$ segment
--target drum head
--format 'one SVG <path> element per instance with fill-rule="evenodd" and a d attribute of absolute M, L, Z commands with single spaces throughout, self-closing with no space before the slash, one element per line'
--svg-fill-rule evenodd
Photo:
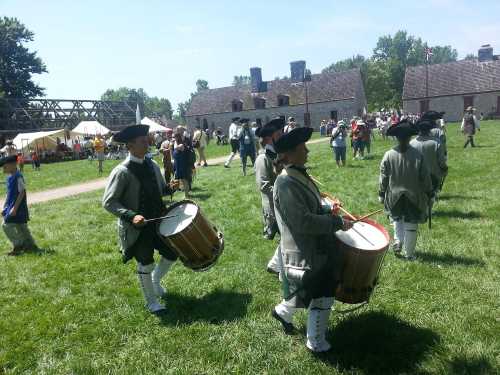
<path fill-rule="evenodd" d="M 170 209 L 166 214 L 171 217 L 162 220 L 159 226 L 159 232 L 162 236 L 166 237 L 174 235 L 184 230 L 188 226 L 189 226 L 196 216 L 198 212 L 198 206 L 191 202 L 181 202 Z"/>
<path fill-rule="evenodd" d="M 338 230 L 335 235 L 339 241 L 340 241 L 350 248 L 369 251 L 377 251 L 386 248 L 389 243 L 389 239 L 385 230 L 383 231 L 378 227 L 367 222 L 356 222 L 350 230 L 346 231 Z"/>

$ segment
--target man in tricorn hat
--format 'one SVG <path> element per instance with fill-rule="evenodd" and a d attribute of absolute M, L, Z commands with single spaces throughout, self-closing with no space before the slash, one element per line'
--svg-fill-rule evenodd
<path fill-rule="evenodd" d="M 257 128 L 256 135 L 260 138 L 262 148 L 255 162 L 255 172 L 257 187 L 261 195 L 263 221 L 264 225 L 263 234 L 265 239 L 273 240 L 278 230 L 274 211 L 273 192 L 273 187 L 276 179 L 277 173 L 281 172 L 280 168 L 277 163 L 277 155 L 273 143 L 281 136 L 284 123 L 282 119 L 278 118 L 270 121 L 261 128 Z M 268 272 L 279 274 L 281 267 L 279 261 L 279 245 L 274 255 L 267 265 Z"/>
<path fill-rule="evenodd" d="M 339 262 L 333 258 L 338 253 L 333 250 L 334 242 L 332 235 L 339 230 L 347 230 L 352 227 L 352 223 L 337 216 L 331 208 L 327 209 L 322 207 L 320 193 L 317 187 L 307 172 L 305 165 L 307 161 L 308 150 L 305 144 L 311 137 L 312 128 L 296 128 L 283 135 L 274 143 L 275 149 L 284 168 L 276 180 L 273 193 L 276 218 L 281 237 L 280 244 L 283 262 L 283 270 L 281 274 L 284 298 L 272 311 L 272 316 L 281 323 L 285 333 L 294 332 L 293 316 L 297 308 L 308 308 L 307 335 L 306 347 L 315 352 L 328 351 L 331 347 L 325 336 L 328 325 L 328 320 L 334 300 L 335 281 L 338 275 L 334 275 L 335 264 Z M 326 247 L 326 244 L 331 244 L 332 248 Z"/>
<path fill-rule="evenodd" d="M 129 151 L 129 155 L 126 160 L 114 168 L 109 177 L 102 201 L 103 207 L 117 217 L 123 263 L 127 262 L 134 257 L 137 262 L 137 274 L 147 307 L 150 312 L 156 314 L 162 313 L 166 308 L 159 302 L 158 298 L 165 297 L 166 293 L 160 282 L 177 258 L 175 252 L 166 245 L 159 237 L 156 230 L 157 221 L 146 221 L 150 219 L 157 218 L 165 214 L 166 209 L 161 197 L 169 192 L 159 167 L 155 162 L 145 156 L 149 148 L 148 125 L 134 125 L 126 128 L 114 136 L 114 141 L 126 144 Z M 162 255 L 159 263 L 155 266 L 153 255 L 155 248 Z"/>
<path fill-rule="evenodd" d="M 406 259 L 413 260 L 417 236 L 418 223 L 426 222 L 429 202 L 432 197 L 432 184 L 429 170 L 422 154 L 410 144 L 411 137 L 417 133 L 414 125 L 404 120 L 388 129 L 387 135 L 397 137 L 398 145 L 386 152 L 380 165 L 379 190 L 379 201 L 384 204 L 387 213 L 393 221 L 394 229 L 394 250 L 398 255 L 403 248 Z"/>
<path fill-rule="evenodd" d="M 431 110 L 426 112 L 420 117 L 419 121 L 426 121 L 430 122 L 433 126 L 431 128 L 429 132 L 430 136 L 434 137 L 436 141 L 440 144 L 443 149 L 445 156 L 447 155 L 447 142 L 445 129 L 444 124 L 443 116 L 446 112 L 439 112 Z"/>
<path fill-rule="evenodd" d="M 466 138 L 466 141 L 464 145 L 465 149 L 469 143 L 473 147 L 475 147 L 474 141 L 474 137 L 476 130 L 480 131 L 480 124 L 479 122 L 474 114 L 475 109 L 469 105 L 466 110 L 461 126 L 461 130 L 464 134 Z"/>
<path fill-rule="evenodd" d="M 433 189 L 433 194 L 436 196 L 441 187 L 441 183 L 446 175 L 448 170 L 447 161 L 444 148 L 429 132 L 435 127 L 435 123 L 429 117 L 424 115 L 417 123 L 416 126 L 420 134 L 410 142 L 410 145 L 419 151 L 423 156 L 426 164 L 430 172 Z"/>

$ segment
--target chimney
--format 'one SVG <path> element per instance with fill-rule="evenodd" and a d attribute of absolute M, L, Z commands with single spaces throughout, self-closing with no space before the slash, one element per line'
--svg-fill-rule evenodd
<path fill-rule="evenodd" d="M 294 82 L 303 82 L 305 77 L 305 72 L 306 62 L 302 60 L 298 61 L 296 61 L 290 62 L 291 74 L 291 81 Z"/>
<path fill-rule="evenodd" d="M 257 67 L 252 67 L 251 69 L 250 67 L 251 85 L 251 91 L 252 93 L 256 93 L 261 92 L 262 84 L 262 73 L 261 68 Z"/>
<path fill-rule="evenodd" d="M 493 48 L 488 44 L 484 45 L 482 45 L 480 49 L 478 51 L 478 61 L 481 62 L 491 61 L 494 59 L 493 54 Z"/>

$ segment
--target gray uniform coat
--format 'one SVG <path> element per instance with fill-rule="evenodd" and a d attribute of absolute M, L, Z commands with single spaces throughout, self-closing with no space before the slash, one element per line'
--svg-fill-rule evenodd
<path fill-rule="evenodd" d="M 296 295 L 287 302 L 294 307 L 307 307 L 315 291 L 307 289 L 307 281 L 315 277 L 328 263 L 332 256 L 334 244 L 333 235 L 336 231 L 342 228 L 343 222 L 341 218 L 322 211 L 320 194 L 314 183 L 297 170 L 288 165 L 276 179 L 273 195 L 275 207 L 275 213 L 281 236 L 280 244 L 282 252 L 284 269 L 291 293 Z"/>
<path fill-rule="evenodd" d="M 133 173 L 127 167 L 130 159 L 129 157 L 112 170 L 102 199 L 102 206 L 109 212 L 118 217 L 118 232 L 122 254 L 133 245 L 139 236 L 140 232 L 131 222 L 139 209 L 140 191 L 141 186 L 139 181 Z M 166 184 L 159 167 L 156 162 L 152 161 L 160 193 L 164 195 L 166 192 Z"/>
<path fill-rule="evenodd" d="M 380 165 L 379 190 L 380 194 L 384 199 L 384 204 L 386 212 L 393 218 L 396 216 L 395 210 L 398 203 L 403 196 L 417 209 L 413 214 L 416 222 L 423 222 L 427 221 L 429 198 L 432 192 L 432 185 L 430 173 L 422 155 L 418 150 L 411 146 L 404 153 L 399 150 L 399 146 L 397 146 L 386 152 Z"/>
<path fill-rule="evenodd" d="M 410 145 L 419 151 L 423 156 L 425 162 L 430 172 L 434 190 L 437 190 L 441 181 L 446 174 L 448 169 L 446 159 L 445 151 L 442 145 L 437 142 L 433 136 L 429 135 L 419 135 L 410 142 Z"/>
<path fill-rule="evenodd" d="M 274 235 L 277 228 L 274 210 L 273 193 L 273 188 L 276 178 L 276 176 L 273 164 L 273 160 L 266 154 L 265 150 L 261 150 L 255 162 L 255 172 L 257 187 L 261 194 L 262 210 L 264 226 L 264 234 L 270 236 Z"/>

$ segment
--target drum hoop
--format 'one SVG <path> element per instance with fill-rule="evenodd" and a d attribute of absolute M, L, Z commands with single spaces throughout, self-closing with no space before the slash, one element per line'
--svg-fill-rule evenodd
<path fill-rule="evenodd" d="M 350 246 L 346 244 L 342 241 L 334 234 L 336 239 L 338 241 L 346 246 L 348 246 L 353 249 L 355 249 L 358 254 L 361 252 L 366 252 L 375 253 L 387 250 L 388 247 L 390 243 L 390 237 L 387 231 L 384 226 L 383 226 L 377 222 L 368 218 L 365 219 L 360 222 L 363 222 L 372 226 L 378 229 L 384 236 L 387 242 L 385 246 L 375 249 L 371 249 L 369 250 L 357 248 Z M 349 217 L 346 216 L 342 217 L 349 220 Z"/>
<path fill-rule="evenodd" d="M 200 206 L 195 202 L 191 200 L 185 199 L 174 203 L 168 207 L 165 213 L 166 215 L 175 208 L 183 204 L 185 204 L 189 203 L 195 205 L 197 208 L 197 212 L 196 214 L 191 221 L 191 223 L 184 229 L 187 229 L 192 223 L 201 210 Z M 162 221 L 160 221 L 158 225 L 158 233 L 163 236 L 167 238 L 170 236 L 173 236 L 178 234 L 181 232 L 174 233 L 167 236 L 161 234 L 160 230 L 160 226 Z"/>

